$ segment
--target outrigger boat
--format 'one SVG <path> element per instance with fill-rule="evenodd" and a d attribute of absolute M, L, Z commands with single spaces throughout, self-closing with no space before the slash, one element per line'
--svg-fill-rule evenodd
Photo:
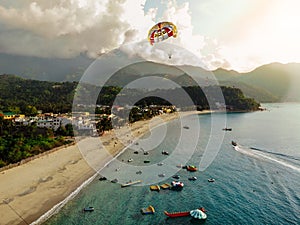
<path fill-rule="evenodd" d="M 165 155 L 169 155 L 169 152 L 165 151 L 162 151 L 162 154 Z"/>
<path fill-rule="evenodd" d="M 167 183 L 166 183 L 159 186 L 163 189 L 170 189 L 171 187 L 171 185 Z"/>
<path fill-rule="evenodd" d="M 167 215 L 167 216 L 172 218 L 179 217 L 189 216 L 190 215 L 190 211 L 182 212 L 170 212 L 164 211 L 164 214 Z"/>
<path fill-rule="evenodd" d="M 234 146 L 237 146 L 237 143 L 234 141 L 233 141 L 230 143 Z"/>
<path fill-rule="evenodd" d="M 153 191 L 158 191 L 159 193 L 160 189 L 160 186 L 158 185 L 152 185 L 151 187 L 150 185 L 150 190 Z"/>
<path fill-rule="evenodd" d="M 143 180 L 138 180 L 136 181 L 131 181 L 121 185 L 121 187 L 127 187 L 135 184 L 143 182 L 141 181 Z"/>
<path fill-rule="evenodd" d="M 141 210 L 142 214 L 145 214 L 143 215 L 148 214 L 154 214 L 155 212 L 155 210 L 153 206 L 151 205 L 146 208 L 142 208 Z"/>
<path fill-rule="evenodd" d="M 172 187 L 171 188 L 172 190 L 181 191 L 183 189 L 184 185 L 184 183 L 179 181 L 172 181 L 171 184 Z"/>
<path fill-rule="evenodd" d="M 90 206 L 88 207 L 83 208 L 83 211 L 86 212 L 90 212 L 94 211 L 94 207 Z"/>
<path fill-rule="evenodd" d="M 202 207 L 201 208 L 189 211 L 177 212 L 170 212 L 164 211 L 164 214 L 169 217 L 172 218 L 180 217 L 191 216 L 198 219 L 206 219 L 207 217 L 206 213 L 205 215 L 206 210 Z"/>
<path fill-rule="evenodd" d="M 188 171 L 193 172 L 197 171 L 198 170 L 196 166 L 192 165 L 188 165 L 186 168 Z"/>

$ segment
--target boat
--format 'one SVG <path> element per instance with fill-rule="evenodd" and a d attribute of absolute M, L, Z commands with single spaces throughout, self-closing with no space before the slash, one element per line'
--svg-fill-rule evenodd
<path fill-rule="evenodd" d="M 181 178 L 180 177 L 179 175 L 173 175 L 172 178 L 177 179 Z"/>
<path fill-rule="evenodd" d="M 188 165 L 186 169 L 191 172 L 194 172 L 198 170 L 196 166 L 192 165 Z"/>
<path fill-rule="evenodd" d="M 165 177 L 165 174 L 161 173 L 163 174 L 158 174 L 159 177 Z"/>
<path fill-rule="evenodd" d="M 157 163 L 158 166 L 161 166 L 165 163 L 159 162 L 161 163 Z"/>
<path fill-rule="evenodd" d="M 168 155 L 170 154 L 166 151 L 162 151 L 162 154 L 164 155 Z"/>
<path fill-rule="evenodd" d="M 142 154 L 146 155 L 149 155 L 149 152 L 145 152 Z"/>
<path fill-rule="evenodd" d="M 207 218 L 207 215 L 205 214 L 206 210 L 202 207 L 201 208 L 189 211 L 175 212 L 170 212 L 164 211 L 164 214 L 171 218 L 182 217 L 190 216 L 194 218 L 200 219 L 204 219 L 203 220 Z"/>
<path fill-rule="evenodd" d="M 183 182 L 177 181 L 172 181 L 171 184 L 172 188 L 171 186 L 172 190 L 177 190 L 178 191 L 182 190 L 184 186 Z"/>
<path fill-rule="evenodd" d="M 130 181 L 124 184 L 121 184 L 121 187 L 127 187 L 132 185 L 137 184 L 142 182 L 142 180 L 138 180 L 134 181 Z"/>
<path fill-rule="evenodd" d="M 142 208 L 141 210 L 142 214 L 146 215 L 147 214 L 154 214 L 155 212 L 155 210 L 153 206 L 150 205 L 146 208 Z"/>
<path fill-rule="evenodd" d="M 197 177 L 193 176 L 194 177 L 189 177 L 188 180 L 193 180 L 191 181 L 197 180 Z"/>
<path fill-rule="evenodd" d="M 184 129 L 189 129 L 189 127 L 187 126 L 183 126 Z"/>
<path fill-rule="evenodd" d="M 207 182 L 214 182 L 216 180 L 212 178 L 211 178 L 207 180 L 209 181 Z"/>
<path fill-rule="evenodd" d="M 228 131 L 232 131 L 232 128 L 228 128 L 226 127 L 221 130 Z"/>
<path fill-rule="evenodd" d="M 144 160 L 144 163 L 150 163 L 150 160 Z"/>
<path fill-rule="evenodd" d="M 114 179 L 110 181 L 113 183 L 117 183 L 118 181 L 118 179 Z"/>
<path fill-rule="evenodd" d="M 160 189 L 160 186 L 158 185 L 151 185 L 150 188 L 151 191 L 158 191 L 159 193 Z"/>
<path fill-rule="evenodd" d="M 107 178 L 105 177 L 100 177 L 99 180 L 102 181 L 107 180 Z"/>
<path fill-rule="evenodd" d="M 166 183 L 159 186 L 163 189 L 170 189 L 171 187 L 171 185 L 167 183 Z"/>
<path fill-rule="evenodd" d="M 234 141 L 233 141 L 230 143 L 234 146 L 237 146 L 237 143 Z"/>
<path fill-rule="evenodd" d="M 168 216 L 169 217 L 173 218 L 178 217 L 190 216 L 190 212 L 189 211 L 181 212 L 170 212 L 164 211 L 164 214 Z"/>
<path fill-rule="evenodd" d="M 140 170 L 135 173 L 137 174 L 142 174 L 142 171 Z"/>
<path fill-rule="evenodd" d="M 134 151 L 134 154 L 138 154 L 139 152 L 138 151 Z"/>
<path fill-rule="evenodd" d="M 134 160 L 131 158 L 127 160 L 129 161 L 127 162 L 132 162 Z"/>
<path fill-rule="evenodd" d="M 90 212 L 94 211 L 94 207 L 90 207 L 92 206 L 83 208 L 83 211 L 86 212 Z"/>

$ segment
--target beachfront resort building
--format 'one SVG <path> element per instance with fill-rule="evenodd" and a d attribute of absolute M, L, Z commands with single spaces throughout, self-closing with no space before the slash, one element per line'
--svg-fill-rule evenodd
<path fill-rule="evenodd" d="M 54 129 L 52 130 L 57 130 L 60 126 L 64 126 L 72 123 L 71 119 L 64 117 L 54 117 L 50 118 L 40 119 L 36 121 L 38 127 L 45 128 Z"/>

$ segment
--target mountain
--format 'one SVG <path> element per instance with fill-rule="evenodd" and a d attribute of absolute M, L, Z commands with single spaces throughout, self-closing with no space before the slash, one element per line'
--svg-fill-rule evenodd
<path fill-rule="evenodd" d="M 241 89 L 245 96 L 255 99 L 260 102 L 300 101 L 300 93 L 297 91 L 300 83 L 300 76 L 298 76 L 298 71 L 300 71 L 300 64 L 283 64 L 275 63 L 266 65 L 259 67 L 252 71 L 247 73 L 239 73 L 235 71 L 231 71 L 220 69 L 213 71 L 207 71 L 200 67 L 188 66 L 173 66 L 149 62 L 140 63 L 128 66 L 120 70 L 112 76 L 108 83 L 110 85 L 124 86 L 134 81 L 139 81 L 139 87 L 142 87 L 146 89 L 167 88 L 173 88 L 170 80 L 181 86 L 193 86 L 199 84 L 203 87 L 219 83 L 220 85 L 234 87 Z M 168 79 L 157 79 L 153 78 L 146 80 L 152 82 L 147 82 L 141 78 L 149 77 L 151 76 L 155 76 Z"/>
<path fill-rule="evenodd" d="M 260 102 L 299 101 L 300 101 L 300 93 L 298 89 L 300 82 L 300 78 L 299 74 L 300 68 L 300 64 L 296 63 L 283 64 L 277 63 L 270 64 L 259 67 L 254 70 L 247 73 L 241 73 L 231 70 L 219 69 L 212 71 L 207 71 L 199 67 L 183 65 L 181 66 L 174 66 L 150 62 L 143 62 L 130 65 L 119 70 L 112 76 L 106 84 L 109 85 L 124 86 L 129 84 L 132 86 L 136 85 L 142 88 L 148 89 L 165 88 L 173 88 L 175 83 L 180 86 L 192 86 L 196 84 L 200 84 L 200 86 L 205 86 L 215 84 L 216 80 L 221 85 L 240 88 L 246 96 L 253 98 Z M 47 81 L 55 81 L 59 82 L 66 81 L 79 81 L 85 71 L 94 61 L 83 54 L 74 58 L 68 59 L 52 59 L 23 56 L 14 56 L 2 53 L 0 56 L 0 74 L 15 74 L 24 78 Z M 97 85 L 97 80 L 101 79 L 101 69 L 98 77 L 94 78 L 91 82 Z"/>
<path fill-rule="evenodd" d="M 246 96 L 252 97 L 261 102 L 267 102 L 290 101 L 300 101 L 300 93 L 297 91 L 300 83 L 300 79 L 299 75 L 300 69 L 300 64 L 294 63 L 285 64 L 275 63 L 270 64 L 261 66 L 250 72 L 246 73 L 238 73 L 221 69 L 213 72 L 222 85 L 234 86 L 241 89 Z"/>
<path fill-rule="evenodd" d="M 24 78 L 31 79 L 47 81 L 56 81 L 60 82 L 65 81 L 78 81 L 86 69 L 93 61 L 93 60 L 84 55 L 80 55 L 74 58 L 67 59 L 51 58 L 45 58 L 25 56 L 12 55 L 8 54 L 0 53 L 0 74 L 15 74 Z"/>

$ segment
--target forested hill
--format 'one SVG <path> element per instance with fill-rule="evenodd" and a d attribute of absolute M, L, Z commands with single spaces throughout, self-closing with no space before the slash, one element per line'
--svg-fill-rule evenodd
<path fill-rule="evenodd" d="M 41 110 L 44 112 L 62 113 L 71 112 L 72 108 L 74 94 L 78 84 L 78 82 L 56 82 L 40 81 L 20 78 L 14 75 L 0 75 L 0 111 L 11 111 L 28 115 L 33 115 L 37 113 L 37 110 Z M 240 89 L 229 87 L 221 87 L 227 106 L 228 104 L 234 110 L 257 110 L 260 105 L 255 100 L 245 97 Z M 120 87 L 104 87 L 98 97 L 97 104 L 110 105 L 112 104 L 116 95 L 123 89 Z M 185 91 L 189 94 L 194 103 L 204 109 L 209 108 L 205 95 L 201 89 L 197 87 L 184 87 Z M 152 98 L 145 101 L 141 101 L 137 104 L 164 104 L 167 102 L 157 98 Z M 94 93 L 95 86 L 91 85 L 86 85 L 84 94 L 89 98 L 89 94 Z M 175 95 L 178 90 L 173 89 L 171 90 L 156 90 L 156 92 L 164 92 L 164 96 Z M 126 93 L 126 98 L 129 99 L 133 96 L 135 96 L 143 90 L 131 90 Z M 212 86 L 206 88 L 205 92 L 214 95 L 216 87 Z M 154 91 L 152 96 L 158 96 Z M 90 96 L 90 100 L 94 98 L 94 96 Z M 83 102 L 83 104 L 90 104 L 87 102 Z M 136 104 L 136 101 L 131 103 Z M 185 102 L 183 99 L 181 102 Z"/>
<path fill-rule="evenodd" d="M 21 113 L 30 114 L 37 109 L 46 112 L 67 112 L 71 110 L 75 87 L 77 86 L 77 82 L 55 82 L 41 81 L 21 78 L 14 75 L 0 75 L 0 110 L 5 111 L 12 111 L 16 113 Z"/>

